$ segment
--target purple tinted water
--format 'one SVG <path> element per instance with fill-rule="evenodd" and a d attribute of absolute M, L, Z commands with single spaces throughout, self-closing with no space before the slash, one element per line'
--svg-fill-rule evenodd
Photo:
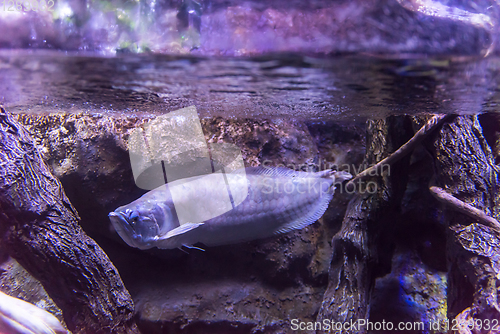
<path fill-rule="evenodd" d="M 32 113 L 65 112 L 160 114 L 196 104 L 201 117 L 212 116 L 243 118 L 277 118 L 288 117 L 313 120 L 361 120 L 367 118 L 379 118 L 392 114 L 497 112 L 500 98 L 500 58 L 454 58 L 433 59 L 425 58 L 395 59 L 355 56 L 317 58 L 294 55 L 282 55 L 253 58 L 203 58 L 176 56 L 142 55 L 124 55 L 110 58 L 87 54 L 70 54 L 52 51 L 4 51 L 0 52 L 0 103 L 11 111 Z"/>

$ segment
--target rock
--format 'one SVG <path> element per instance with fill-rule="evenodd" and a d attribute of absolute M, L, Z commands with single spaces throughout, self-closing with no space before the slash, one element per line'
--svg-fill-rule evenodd
<path fill-rule="evenodd" d="M 128 247 L 111 228 L 107 216 L 108 212 L 137 198 L 145 192 L 135 185 L 126 144 L 132 131 L 150 120 L 152 116 L 119 116 L 80 114 L 64 114 L 34 115 L 20 114 L 17 118 L 33 132 L 45 160 L 62 182 L 69 197 L 81 216 L 83 227 L 104 249 L 118 270 L 135 303 L 139 328 L 145 333 L 277 333 L 289 332 L 292 320 L 315 321 L 327 283 L 332 250 L 331 239 L 339 229 L 350 194 L 346 189 L 339 189 L 329 208 L 320 221 L 301 230 L 272 238 L 225 246 L 206 248 L 204 253 L 195 249 L 184 251 L 155 249 L 144 251 Z M 444 253 L 445 235 L 437 213 L 439 209 L 426 188 L 433 170 L 429 159 L 422 149 L 417 149 L 412 158 L 410 178 L 403 202 L 395 235 L 395 249 L 391 272 L 377 279 L 371 305 L 370 321 L 444 321 L 446 306 L 446 258 L 435 254 Z M 290 120 L 255 120 L 214 117 L 200 120 L 207 145 L 230 143 L 240 148 L 245 166 L 269 165 L 308 170 L 326 169 L 330 165 L 356 174 L 364 154 L 364 125 L 327 122 L 305 122 Z M 31 286 L 22 288 L 31 292 Z"/>
<path fill-rule="evenodd" d="M 52 170 L 53 174 L 62 181 L 65 191 L 72 202 L 79 203 L 75 206 L 82 219 L 82 226 L 88 233 L 112 236 L 108 225 L 102 217 L 106 217 L 108 212 L 112 211 L 118 203 L 124 203 L 145 193 L 135 186 L 126 149 L 126 141 L 131 130 L 136 126 L 140 125 L 145 120 L 133 119 L 116 119 L 94 115 L 60 114 L 55 114 L 44 116 L 20 115 L 19 122 L 25 124 L 36 140 L 43 158 Z"/>
<path fill-rule="evenodd" d="M 427 266 L 414 253 L 408 252 L 396 253 L 393 259 L 393 272 L 377 280 L 371 303 L 370 322 L 392 322 L 395 328 L 401 322 L 422 322 L 425 326 L 419 331 L 412 331 L 420 333 L 429 332 L 430 327 L 443 329 L 447 318 L 447 308 L 446 297 L 447 277 L 446 272 L 438 271 Z"/>
<path fill-rule="evenodd" d="M 0 264 L 0 291 L 1 291 L 13 297 L 19 298 L 32 304 L 52 314 L 66 327 L 63 318 L 62 312 L 48 295 L 39 281 L 34 278 L 21 266 L 13 258 L 8 258 Z"/>
<path fill-rule="evenodd" d="M 339 189 L 328 210 L 318 222 L 303 229 L 272 238 L 231 245 L 207 248 L 202 252 L 198 250 L 140 250 L 128 247 L 110 227 L 107 214 L 118 206 L 131 202 L 145 192 L 135 185 L 126 144 L 133 130 L 151 120 L 152 116 L 118 116 L 82 114 L 62 114 L 34 115 L 20 114 L 17 118 L 30 129 L 36 139 L 43 157 L 63 184 L 66 192 L 81 216 L 83 227 L 104 249 L 118 270 L 135 303 L 139 328 L 145 333 L 281 333 L 290 331 L 291 320 L 315 321 L 326 288 L 332 251 L 331 240 L 340 227 L 350 194 L 346 189 Z M 446 258 L 435 254 L 444 254 L 445 235 L 439 214 L 439 207 L 428 192 L 427 185 L 432 174 L 432 164 L 423 149 L 419 148 L 413 154 L 410 177 L 398 217 L 399 224 L 394 232 L 395 253 L 383 255 L 392 258 L 390 273 L 377 278 L 371 304 L 370 320 L 440 322 L 444 321 L 446 309 Z M 239 147 L 245 166 L 265 165 L 314 170 L 336 167 L 356 174 L 364 154 L 364 125 L 328 122 L 305 122 L 290 120 L 255 120 L 213 117 L 201 119 L 201 126 L 208 145 L 227 143 Z M 29 286 L 21 288 L 27 292 L 33 289 Z"/>
<path fill-rule="evenodd" d="M 215 3 L 190 1 L 163 3 L 147 0 L 140 3 L 131 3 L 123 0 L 97 1 L 85 5 L 79 1 L 65 0 L 58 3 L 52 16 L 46 11 L 21 13 L 16 11 L 8 12 L 6 18 L 0 17 L 0 29 L 10 32 L 0 38 L 0 45 L 9 48 L 53 48 L 65 50 L 87 50 L 113 54 L 117 52 L 148 52 L 175 54 L 220 55 L 243 56 L 291 52 L 328 54 L 360 52 L 394 54 L 408 53 L 429 54 L 481 55 L 499 48 L 492 43 L 499 38 L 495 20 L 498 16 L 499 6 L 493 1 L 431 1 L 391 0 L 335 2 L 325 1 L 304 2 L 296 1 L 276 1 L 271 4 L 259 1 L 244 2 L 236 0 Z"/>
<path fill-rule="evenodd" d="M 303 229 L 277 237 L 232 245 L 208 248 L 204 252 L 189 250 L 187 254 L 179 250 L 156 250 L 142 251 L 128 247 L 110 227 L 107 214 L 119 206 L 130 202 L 146 192 L 135 185 L 127 149 L 127 141 L 133 129 L 147 121 L 152 117 L 116 117 L 104 115 L 72 114 L 30 115 L 20 114 L 17 118 L 28 127 L 33 134 L 45 160 L 62 183 L 69 198 L 82 218 L 82 226 L 103 248 L 117 268 L 134 300 L 141 330 L 148 333 L 160 333 L 164 327 L 175 333 L 180 331 L 209 333 L 232 332 L 257 332 L 282 333 L 290 328 L 289 320 L 314 321 L 326 284 L 331 252 L 330 240 L 339 227 L 349 195 L 341 188 L 320 222 Z M 325 169 L 325 161 L 347 170 L 361 161 L 363 125 L 359 126 L 324 123 L 309 124 L 291 120 L 256 120 L 207 118 L 200 121 L 208 145 L 231 143 L 240 148 L 245 166 L 267 165 L 309 170 Z"/>

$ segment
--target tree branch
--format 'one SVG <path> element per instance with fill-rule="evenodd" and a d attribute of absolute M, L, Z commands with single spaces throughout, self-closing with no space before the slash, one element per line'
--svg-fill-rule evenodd
<path fill-rule="evenodd" d="M 500 223 L 495 219 L 487 215 L 484 211 L 476 209 L 475 207 L 460 200 L 448 193 L 443 189 L 436 186 L 431 186 L 429 189 L 432 195 L 441 202 L 447 205 L 453 209 L 466 215 L 474 219 L 478 222 L 485 225 L 491 227 L 500 232 Z"/>
<path fill-rule="evenodd" d="M 378 175 L 383 170 L 384 166 L 391 165 L 398 161 L 405 156 L 411 153 L 415 148 L 419 144 L 436 129 L 440 127 L 446 120 L 454 115 L 435 115 L 420 129 L 413 135 L 414 136 L 394 152 L 374 165 L 361 172 L 348 182 L 347 187 L 354 187 L 357 181 L 370 175 Z"/>

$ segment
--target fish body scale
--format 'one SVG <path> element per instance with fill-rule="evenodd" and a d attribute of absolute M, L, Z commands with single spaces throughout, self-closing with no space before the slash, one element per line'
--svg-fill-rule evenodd
<path fill-rule="evenodd" d="M 317 193 L 313 190 L 309 192 L 302 188 L 303 194 L 296 191 L 288 193 L 282 191 L 278 192 L 274 190 L 269 192 L 270 188 L 263 185 L 265 179 L 260 175 L 248 175 L 248 194 L 245 200 L 233 209 L 219 216 L 206 221 L 204 225 L 193 231 L 183 236 L 179 236 L 178 241 L 179 245 L 192 245 L 196 242 L 200 242 L 208 246 L 213 246 L 269 237 L 280 232 L 280 228 L 294 222 L 305 221 L 319 211 L 321 216 L 332 197 L 332 193 Z M 270 177 L 273 184 L 285 184 L 289 181 L 289 177 Z M 331 186 L 334 181 L 330 179 L 318 178 L 310 176 L 307 182 L 326 182 Z M 166 242 L 170 249 L 173 245 L 172 240 Z"/>

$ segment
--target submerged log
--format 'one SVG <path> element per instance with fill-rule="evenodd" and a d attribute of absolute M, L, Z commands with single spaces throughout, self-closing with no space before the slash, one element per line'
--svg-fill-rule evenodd
<path fill-rule="evenodd" d="M 349 323 L 368 318 L 370 297 L 374 284 L 375 278 L 390 271 L 390 262 L 392 249 L 391 242 L 394 220 L 392 213 L 399 205 L 406 186 L 410 154 L 393 164 L 394 165 L 377 168 L 377 175 L 360 180 L 358 191 L 349 203 L 340 231 L 333 238 L 333 254 L 329 271 L 329 282 L 316 320 L 322 322 L 326 320 L 341 323 Z M 367 129 L 367 146 L 364 165 L 373 165 L 385 158 L 395 151 L 409 139 L 413 133 L 409 117 L 390 117 L 385 120 L 369 121 Z M 363 328 L 357 328 L 352 332 L 363 333 L 367 330 Z"/>
<path fill-rule="evenodd" d="M 74 333 L 138 333 L 137 327 L 132 319 L 134 308 L 133 302 L 116 269 L 102 249 L 80 228 L 78 214 L 66 196 L 59 180 L 53 176 L 46 165 L 42 160 L 34 142 L 27 131 L 2 108 L 0 108 L 0 225 L 1 247 L 35 277 L 40 281 L 49 295 L 61 309 L 68 328 Z"/>
<path fill-rule="evenodd" d="M 489 223 L 485 224 L 483 220 L 464 213 L 460 206 L 453 209 L 453 205 L 443 205 L 444 218 L 448 225 L 447 246 L 447 254 L 449 270 L 448 297 L 448 316 L 461 321 L 477 319 L 477 323 L 500 318 L 500 308 L 498 298 L 498 287 L 500 283 L 500 236 L 493 221 L 500 219 L 500 169 L 495 163 L 491 149 L 485 139 L 477 116 L 460 116 L 449 124 L 445 124 L 433 140 L 427 146 L 434 157 L 435 165 L 435 184 L 457 199 L 483 212 Z M 472 329 L 472 333 L 481 332 Z"/>

